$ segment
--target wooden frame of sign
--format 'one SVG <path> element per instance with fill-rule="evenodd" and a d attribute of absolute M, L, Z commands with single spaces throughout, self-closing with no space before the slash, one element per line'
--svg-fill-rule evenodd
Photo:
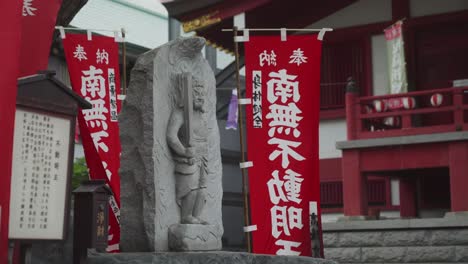
<path fill-rule="evenodd" d="M 35 240 L 65 240 L 68 225 L 70 202 L 70 188 L 73 166 L 74 144 L 75 122 L 79 107 L 90 108 L 90 104 L 78 96 L 68 87 L 55 78 L 51 72 L 44 73 L 18 79 L 17 106 L 15 124 L 11 188 L 9 226 L 9 238 L 22 241 Z"/>

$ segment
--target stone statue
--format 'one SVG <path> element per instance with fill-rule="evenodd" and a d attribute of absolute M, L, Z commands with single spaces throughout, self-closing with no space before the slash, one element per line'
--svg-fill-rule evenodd
<path fill-rule="evenodd" d="M 122 148 L 120 173 L 121 181 L 121 251 L 133 252 L 152 251 L 158 252 L 172 250 L 179 251 L 220 250 L 223 231 L 221 211 L 222 193 L 222 173 L 219 132 L 216 117 L 216 83 L 213 72 L 201 53 L 206 41 L 201 37 L 178 38 L 140 56 L 132 70 L 129 88 L 119 117 L 120 133 Z"/>
<path fill-rule="evenodd" d="M 177 74 L 177 79 L 181 92 L 183 89 L 183 96 L 178 98 L 183 100 L 183 104 L 177 104 L 170 116 L 167 133 L 168 144 L 173 152 L 173 158 L 175 162 L 176 192 L 177 202 L 181 208 L 181 224 L 209 224 L 199 218 L 206 202 L 205 197 L 206 183 L 206 179 L 208 171 L 208 121 L 204 109 L 206 97 L 206 89 L 202 80 L 188 73 Z"/>

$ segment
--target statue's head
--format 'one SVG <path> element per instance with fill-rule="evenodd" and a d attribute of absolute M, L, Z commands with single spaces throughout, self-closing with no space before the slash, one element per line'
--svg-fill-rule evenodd
<path fill-rule="evenodd" d="M 171 65 L 175 65 L 183 70 L 189 70 L 184 68 L 184 61 L 189 61 L 194 59 L 197 57 L 202 56 L 201 52 L 206 42 L 204 38 L 198 37 L 180 37 L 170 45 L 169 62 Z"/>

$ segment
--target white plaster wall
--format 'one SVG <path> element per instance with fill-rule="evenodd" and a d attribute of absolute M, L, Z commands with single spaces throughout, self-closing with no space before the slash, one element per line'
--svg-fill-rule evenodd
<path fill-rule="evenodd" d="M 380 95 L 387 94 L 389 81 L 388 76 L 388 57 L 386 47 L 386 41 L 384 35 L 385 34 L 373 35 L 371 39 L 372 49 L 372 56 L 373 86 L 373 95 Z"/>
<path fill-rule="evenodd" d="M 399 180 L 397 179 L 392 179 L 390 183 L 391 185 L 391 204 L 394 206 L 399 206 L 400 204 L 400 197 L 399 184 Z"/>
<path fill-rule="evenodd" d="M 468 0 L 410 0 L 410 13 L 412 17 L 417 17 L 452 12 L 464 10 L 468 10 Z"/>
<path fill-rule="evenodd" d="M 342 141 L 346 140 L 346 122 L 343 118 L 338 120 L 331 120 L 321 121 L 319 127 L 319 159 L 332 158 L 340 158 L 342 155 L 341 151 L 336 149 L 336 141 Z"/>
<path fill-rule="evenodd" d="M 362 25 L 379 22 L 388 21 L 392 19 L 391 12 L 391 0 L 361 0 L 344 8 L 335 13 L 316 22 L 309 26 L 311 28 L 320 28 L 325 27 L 338 28 L 349 27 L 358 25 Z"/>

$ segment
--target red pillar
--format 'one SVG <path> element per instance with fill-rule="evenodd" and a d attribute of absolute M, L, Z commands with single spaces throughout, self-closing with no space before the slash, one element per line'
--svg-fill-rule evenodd
<path fill-rule="evenodd" d="M 358 134 L 360 130 L 359 110 L 360 110 L 358 102 L 358 89 L 356 86 L 354 79 L 350 77 L 347 82 L 346 93 L 346 109 L 347 139 L 350 140 L 357 139 Z"/>
<path fill-rule="evenodd" d="M 0 166 L 1 170 L 0 177 L 0 254 L 0 264 L 8 263 L 8 230 L 11 174 L 14 122 L 16 105 L 17 81 L 19 66 L 19 51 L 21 32 L 21 10 L 23 1 L 2 1 L 0 3 L 0 25 L 3 25 L 0 29 L 0 51 L 2 51 L 2 63 L 0 63 L 0 89 L 1 93 L 0 100 L 0 122 L 1 126 L 0 133 Z"/>
<path fill-rule="evenodd" d="M 343 153 L 342 163 L 343 181 L 343 194 L 344 212 L 345 216 L 367 216 L 368 212 L 367 189 L 367 180 L 365 176 L 361 174 L 360 168 L 359 151 L 357 150 L 344 150 Z"/>
<path fill-rule="evenodd" d="M 451 212 L 464 211 L 468 211 L 468 190 L 467 192 L 468 184 L 468 144 L 465 142 L 455 142 L 449 144 L 449 164 L 450 176 L 451 208 Z"/>
<path fill-rule="evenodd" d="M 400 204 L 400 216 L 403 218 L 417 217 L 416 196 L 416 179 L 408 176 L 407 177 L 403 177 L 399 179 Z"/>

